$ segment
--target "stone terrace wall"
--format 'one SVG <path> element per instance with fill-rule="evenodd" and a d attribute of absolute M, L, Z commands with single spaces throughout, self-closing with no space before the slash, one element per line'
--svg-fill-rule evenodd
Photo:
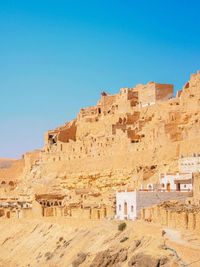
<path fill-rule="evenodd" d="M 151 207 L 142 209 L 141 212 L 141 219 L 147 221 L 160 224 L 164 226 L 166 226 L 180 230 L 187 230 L 200 234 L 200 209 L 197 207 L 189 207 L 189 206 L 186 208 L 182 206 L 180 206 L 180 203 L 176 203 L 174 202 L 168 207 L 165 205 L 158 205 Z"/>
<path fill-rule="evenodd" d="M 187 197 L 191 196 L 191 192 L 138 192 L 137 195 L 137 214 L 139 214 L 140 210 L 145 207 L 149 207 L 156 204 L 169 200 L 174 200 L 185 201 Z"/>

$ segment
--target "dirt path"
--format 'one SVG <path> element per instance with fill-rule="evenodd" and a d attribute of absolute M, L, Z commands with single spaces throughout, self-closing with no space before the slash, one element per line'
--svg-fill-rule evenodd
<path fill-rule="evenodd" d="M 181 232 L 173 229 L 168 228 L 164 228 L 164 229 L 166 233 L 166 246 L 175 250 L 177 254 L 182 260 L 182 266 L 186 267 L 188 266 L 195 267 L 199 267 L 200 265 L 200 246 L 193 243 L 183 238 Z"/>
<path fill-rule="evenodd" d="M 176 252 L 178 256 L 181 260 L 180 262 L 183 267 L 200 267 L 200 236 L 194 235 L 188 232 L 182 233 L 179 231 L 169 228 L 162 227 L 156 224 L 149 223 L 145 222 L 135 222 L 134 225 L 138 227 L 138 231 L 143 231 L 144 234 L 147 235 L 150 233 L 158 237 L 161 235 L 162 230 L 165 230 L 166 234 L 165 235 L 165 243 L 168 248 L 170 248 Z"/>

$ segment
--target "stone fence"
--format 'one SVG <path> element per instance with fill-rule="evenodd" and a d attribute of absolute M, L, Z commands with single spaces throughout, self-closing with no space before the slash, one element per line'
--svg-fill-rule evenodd
<path fill-rule="evenodd" d="M 175 204 L 177 203 L 172 203 L 172 205 L 167 206 L 162 204 L 151 207 L 145 208 L 142 209 L 140 218 L 143 220 L 150 222 L 161 224 L 161 225 L 166 226 L 180 230 L 188 230 L 200 234 L 200 208 L 196 207 L 185 207 Z"/>

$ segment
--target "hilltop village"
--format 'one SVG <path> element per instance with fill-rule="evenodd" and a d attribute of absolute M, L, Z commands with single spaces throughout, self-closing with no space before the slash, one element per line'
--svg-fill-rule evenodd
<path fill-rule="evenodd" d="M 2 219 L 19 218 L 63 217 L 71 218 L 135 220 L 140 219 L 152 221 L 157 219 L 154 211 L 164 201 L 175 201 L 173 207 L 174 216 L 171 220 L 176 221 L 176 215 L 180 214 L 180 204 L 185 215 L 185 228 L 191 225 L 191 230 L 195 231 L 200 211 L 200 137 L 200 72 L 193 74 L 183 88 L 174 95 L 173 85 L 150 82 L 145 85 L 140 84 L 131 88 L 121 88 L 118 94 L 110 95 L 106 92 L 102 92 L 100 99 L 95 106 L 82 108 L 75 119 L 55 129 L 48 131 L 45 135 L 43 149 L 30 152 L 23 155 L 21 159 L 8 162 L 0 165 L 0 215 Z M 168 216 L 170 206 L 162 206 L 164 217 Z"/>

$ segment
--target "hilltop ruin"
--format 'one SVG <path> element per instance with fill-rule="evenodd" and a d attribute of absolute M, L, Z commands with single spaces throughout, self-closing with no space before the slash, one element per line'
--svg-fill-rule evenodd
<path fill-rule="evenodd" d="M 161 173 L 175 173 L 179 170 L 180 161 L 187 157 L 194 158 L 200 154 L 199 147 L 200 141 L 198 137 L 200 130 L 200 114 L 199 110 L 200 102 L 200 71 L 192 75 L 190 79 L 180 91 L 174 97 L 173 85 L 150 82 L 145 85 L 140 85 L 130 88 L 122 88 L 118 94 L 113 95 L 103 92 L 97 104 L 92 107 L 82 108 L 76 118 L 62 126 L 47 132 L 45 136 L 43 149 L 27 153 L 20 160 L 13 162 L 10 167 L 0 169 L 0 191 L 2 196 L 27 196 L 35 199 L 35 195 L 50 194 L 59 194 L 66 195 L 74 205 L 92 207 L 103 209 L 109 205 L 113 206 L 115 194 L 117 190 L 148 188 L 149 183 L 153 186 L 158 183 Z"/>

